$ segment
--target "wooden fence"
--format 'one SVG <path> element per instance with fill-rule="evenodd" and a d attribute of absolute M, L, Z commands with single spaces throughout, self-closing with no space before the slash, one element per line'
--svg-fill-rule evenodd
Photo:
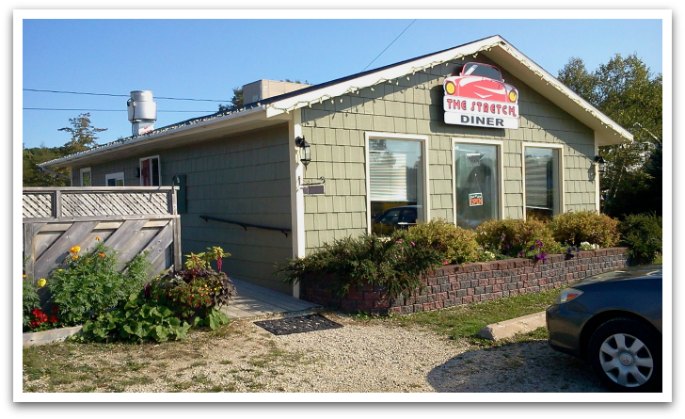
<path fill-rule="evenodd" d="M 65 260 L 72 246 L 79 245 L 82 253 L 91 251 L 101 241 L 116 252 L 121 269 L 138 254 L 146 252 L 154 274 L 173 266 L 178 269 L 181 264 L 180 219 L 176 207 L 176 190 L 172 187 L 66 187 L 62 188 L 23 188 L 23 247 L 25 272 L 33 278 L 45 277 Z"/>

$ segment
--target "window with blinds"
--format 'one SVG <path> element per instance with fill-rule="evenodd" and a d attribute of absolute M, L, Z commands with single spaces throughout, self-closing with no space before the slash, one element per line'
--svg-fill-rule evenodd
<path fill-rule="evenodd" d="M 559 212 L 559 150 L 550 148 L 532 147 L 525 147 L 525 177 L 526 211 L 527 217 L 531 217 L 546 219 L 551 218 Z"/>
<path fill-rule="evenodd" d="M 424 185 L 422 145 L 420 141 L 416 140 L 384 139 L 369 139 L 369 194 L 372 228 L 373 233 L 388 232 L 388 226 L 380 228 L 379 224 L 387 224 L 393 217 L 383 217 L 384 213 L 392 209 L 403 207 L 412 207 L 413 212 L 416 216 L 412 223 L 397 221 L 397 225 L 413 224 L 417 221 L 423 221 L 424 217 L 421 209 L 423 205 Z M 398 226 L 391 226 L 390 230 Z"/>

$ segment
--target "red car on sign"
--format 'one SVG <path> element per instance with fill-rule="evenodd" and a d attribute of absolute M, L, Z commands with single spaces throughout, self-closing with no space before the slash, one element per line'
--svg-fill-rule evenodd
<path fill-rule="evenodd" d="M 483 101 L 503 102 L 510 104 L 516 104 L 518 100 L 518 92 L 516 88 L 504 82 L 500 71 L 495 67 L 490 65 L 479 63 L 469 62 L 463 66 L 459 75 L 447 77 L 443 83 L 444 91 L 446 95 Z"/>

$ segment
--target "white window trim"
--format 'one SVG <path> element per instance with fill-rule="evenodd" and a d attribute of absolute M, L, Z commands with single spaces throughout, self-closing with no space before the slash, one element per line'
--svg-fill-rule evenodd
<path fill-rule="evenodd" d="M 85 186 L 83 181 L 84 179 L 84 173 L 89 173 L 90 175 L 90 185 L 87 186 L 93 186 L 93 182 L 92 173 L 91 167 L 84 167 L 86 168 L 81 168 L 79 172 L 80 178 L 80 185 L 81 187 Z"/>
<path fill-rule="evenodd" d="M 554 149 L 559 150 L 559 189 L 558 193 L 559 203 L 559 213 L 566 213 L 565 198 L 565 173 L 564 150 L 564 145 L 562 144 L 541 143 L 527 142 L 523 142 L 521 152 L 522 172 L 521 172 L 523 187 L 523 201 L 522 205 L 523 215 L 523 219 L 527 220 L 526 205 L 526 180 L 525 175 L 526 171 L 525 162 L 525 151 L 526 147 L 543 148 Z M 557 215 L 556 213 L 552 215 Z"/>
<path fill-rule="evenodd" d="M 116 180 L 122 180 L 122 187 L 125 183 L 124 172 L 116 172 L 114 173 L 110 173 L 105 175 L 105 185 L 107 185 L 110 179 L 114 179 L 116 184 Z"/>
<path fill-rule="evenodd" d="M 143 186 L 142 163 L 145 160 L 150 159 L 154 159 L 154 158 L 158 159 L 158 175 L 160 186 L 162 185 L 161 170 L 161 160 L 159 156 L 160 155 L 151 155 L 153 156 L 148 156 L 140 158 L 139 159 L 139 165 L 138 165 L 140 173 L 139 180 L 140 185 Z"/>
<path fill-rule="evenodd" d="M 381 139 L 389 139 L 418 141 L 421 145 L 421 149 L 423 161 L 424 179 L 424 194 L 423 198 L 424 202 L 424 207 L 425 221 L 430 221 L 430 194 L 429 187 L 430 183 L 429 178 L 429 137 L 424 135 L 403 134 L 380 132 L 365 132 L 365 174 L 366 196 L 366 210 L 367 232 L 370 235 L 372 231 L 371 218 L 371 213 L 370 209 L 371 205 L 370 196 L 370 159 L 369 146 L 370 140 Z"/>
<path fill-rule="evenodd" d="M 497 219 L 500 220 L 504 217 L 504 147 L 504 141 L 500 140 L 491 140 L 467 138 L 463 138 L 452 138 L 451 156 L 452 178 L 452 193 L 453 215 L 454 224 L 457 225 L 456 175 L 456 170 L 455 157 L 456 159 L 455 148 L 456 144 L 471 144 L 492 145 L 497 146 L 498 168 L 499 173 L 498 186 L 499 189 L 498 194 L 499 201 Z"/>

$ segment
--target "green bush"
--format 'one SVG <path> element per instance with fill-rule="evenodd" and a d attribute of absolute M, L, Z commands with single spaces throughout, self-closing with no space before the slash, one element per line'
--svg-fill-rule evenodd
<path fill-rule="evenodd" d="M 555 240 L 566 245 L 578 247 L 584 242 L 598 245 L 605 248 L 615 246 L 619 241 L 618 221 L 606 215 L 597 213 L 592 211 L 582 211 L 580 212 L 569 212 L 558 215 L 554 217 L 550 224 Z"/>
<path fill-rule="evenodd" d="M 352 285 L 361 286 L 368 284 L 384 288 L 389 298 L 394 298 L 402 294 L 407 295 L 420 286 L 420 276 L 434 267 L 443 264 L 445 254 L 433 247 L 416 245 L 408 231 L 398 230 L 389 237 L 380 237 L 372 235 L 366 235 L 354 238 L 350 237 L 330 242 L 304 258 L 291 260 L 279 270 L 288 282 L 304 282 L 325 274 L 333 274 L 338 282 L 334 291 L 341 296 L 346 295 Z"/>
<path fill-rule="evenodd" d="M 22 280 L 23 290 L 22 288 L 23 311 L 23 329 L 25 332 L 36 328 L 37 324 L 35 323 L 37 319 L 35 314 L 41 315 L 34 311 L 41 309 L 40 299 L 37 290 L 38 287 L 32 279 L 24 277 Z"/>
<path fill-rule="evenodd" d="M 83 341 L 105 342 L 118 341 L 140 342 L 153 340 L 157 342 L 162 342 L 170 340 L 179 340 L 185 338 L 191 326 L 188 322 L 180 320 L 171 309 L 163 305 L 156 304 L 146 299 L 141 295 L 132 294 L 126 303 L 113 310 L 100 314 L 96 319 L 85 322 L 81 332 L 77 339 Z"/>
<path fill-rule="evenodd" d="M 421 247 L 429 247 L 439 252 L 444 255 L 444 261 L 458 264 L 478 261 L 481 260 L 481 251 L 480 247 L 476 241 L 476 234 L 471 230 L 464 229 L 457 226 L 444 220 L 434 220 L 427 223 L 419 224 L 408 229 L 405 239 L 410 241 Z"/>
<path fill-rule="evenodd" d="M 113 309 L 100 314 L 97 318 L 84 324 L 80 339 L 84 341 L 96 341 L 100 342 L 117 341 L 139 342 L 148 341 L 163 342 L 172 339 L 176 340 L 184 338 L 191 327 L 208 327 L 213 330 L 224 324 L 228 323 L 229 319 L 219 308 L 228 303 L 235 293 L 235 287 L 225 273 L 212 269 L 211 262 L 216 261 L 217 269 L 221 269 L 223 257 L 227 256 L 220 247 L 212 247 L 203 253 L 187 255 L 185 269 L 161 275 L 148 283 L 139 291 Z"/>
<path fill-rule="evenodd" d="M 627 216 L 620 224 L 621 242 L 629 248 L 629 256 L 633 262 L 640 263 L 653 263 L 662 251 L 662 218 L 652 214 L 636 214 Z"/>
<path fill-rule="evenodd" d="M 521 220 L 507 219 L 505 220 L 492 220 L 484 222 L 476 228 L 476 240 L 486 250 L 501 255 L 512 257 L 527 257 L 536 260 L 544 260 L 548 254 L 561 253 L 562 249 L 559 243 L 555 241 L 547 224 L 542 221 L 533 219 L 527 221 Z"/>
<path fill-rule="evenodd" d="M 76 246 L 72 248 L 63 268 L 57 269 L 51 273 L 48 282 L 50 297 L 50 304 L 56 306 L 59 316 L 60 324 L 65 326 L 78 325 L 116 306 L 121 302 L 126 300 L 132 293 L 136 293 L 140 290 L 147 279 L 147 270 L 148 262 L 144 255 L 137 255 L 123 272 L 116 270 L 117 258 L 113 251 L 99 242 L 92 253 L 85 255 L 80 255 L 80 247 Z"/>

